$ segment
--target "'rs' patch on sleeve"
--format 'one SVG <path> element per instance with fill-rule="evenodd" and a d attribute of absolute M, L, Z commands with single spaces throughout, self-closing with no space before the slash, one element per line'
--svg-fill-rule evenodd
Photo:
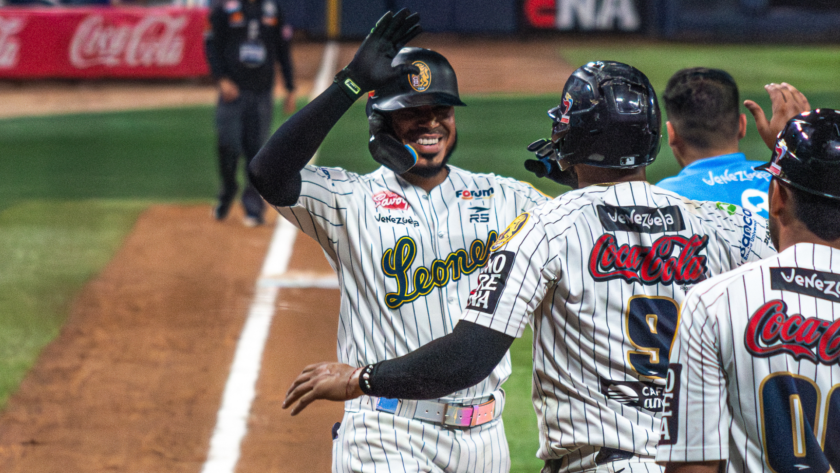
<path fill-rule="evenodd" d="M 494 313 L 498 303 L 499 298 L 507 282 L 513 262 L 515 254 L 510 251 L 499 251 L 492 254 L 487 264 L 482 270 L 478 277 L 478 285 L 474 291 L 472 291 L 468 300 L 467 309 L 474 310 L 490 314 Z"/>

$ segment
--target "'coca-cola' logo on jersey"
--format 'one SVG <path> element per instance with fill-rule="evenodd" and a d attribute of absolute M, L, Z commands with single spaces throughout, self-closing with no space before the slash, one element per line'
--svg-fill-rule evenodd
<path fill-rule="evenodd" d="M 391 191 L 382 191 L 374 194 L 373 199 L 376 208 L 381 208 L 393 210 L 409 210 L 409 203 L 401 196 Z"/>
<path fill-rule="evenodd" d="M 24 18 L 4 18 L 0 17 L 0 68 L 4 69 L 13 68 L 18 64 L 21 45 L 19 37 L 14 36 L 24 29 L 25 22 Z"/>
<path fill-rule="evenodd" d="M 604 234 L 596 241 L 589 259 L 589 272 L 596 281 L 605 281 L 615 279 L 623 279 L 630 282 L 640 282 L 647 285 L 664 284 L 693 284 L 705 279 L 707 267 L 707 257 L 699 254 L 708 244 L 708 236 L 693 235 L 689 238 L 681 236 L 662 236 L 649 247 L 640 245 L 632 246 L 626 244 L 618 246 L 614 234 Z M 678 256 L 672 256 L 677 247 L 682 248 Z"/>
<path fill-rule="evenodd" d="M 109 67 L 121 66 L 158 66 L 162 67 L 178 65 L 182 60 L 186 41 L 181 32 L 188 23 L 187 16 L 151 15 L 147 16 L 134 25 L 120 24 L 107 24 L 103 16 L 93 15 L 84 19 L 79 25 L 71 41 L 69 52 L 69 58 L 72 65 L 81 69 L 101 65 Z"/>
<path fill-rule="evenodd" d="M 764 304 L 751 316 L 745 332 L 745 346 L 752 355 L 760 357 L 768 357 L 784 353 L 792 355 L 796 359 L 807 359 L 815 363 L 834 364 L 840 360 L 840 319 L 833 322 L 815 317 L 806 318 L 799 314 L 788 315 L 786 302 L 780 300 L 771 300 Z"/>
<path fill-rule="evenodd" d="M 599 219 L 606 230 L 613 231 L 624 231 L 638 233 L 659 233 L 685 230 L 681 212 L 676 206 L 656 207 L 634 206 L 617 207 L 609 205 L 597 205 Z"/>

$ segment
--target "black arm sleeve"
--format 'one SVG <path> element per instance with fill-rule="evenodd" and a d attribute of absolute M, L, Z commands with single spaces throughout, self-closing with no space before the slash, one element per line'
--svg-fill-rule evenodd
<path fill-rule="evenodd" d="M 299 111 L 290 117 L 281 127 L 277 129 L 258 153 L 251 161 L 248 168 L 251 182 L 267 202 L 277 206 L 291 206 L 297 202 L 301 189 L 301 181 L 300 172 L 312 157 L 329 132 L 342 116 L 351 106 L 353 102 L 336 84 L 332 84 L 328 89 Z"/>
<path fill-rule="evenodd" d="M 451 334 L 435 340 L 404 356 L 379 363 L 375 365 L 370 379 L 371 389 L 367 390 L 362 382 L 362 388 L 368 394 L 380 397 L 411 399 L 436 399 L 479 383 L 489 375 L 502 359 L 515 338 L 500 332 L 467 321 L 459 321 Z"/>

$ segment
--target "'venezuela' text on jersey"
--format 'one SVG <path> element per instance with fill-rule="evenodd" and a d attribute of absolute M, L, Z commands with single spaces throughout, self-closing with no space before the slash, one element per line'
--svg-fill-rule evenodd
<path fill-rule="evenodd" d="M 542 441 L 537 455 L 544 460 L 564 458 L 562 471 L 578 471 L 595 467 L 595 458 L 601 446 L 649 457 L 651 468 L 660 469 L 652 462 L 658 440 L 663 390 L 680 304 L 689 288 L 701 281 L 750 261 L 774 254 L 763 219 L 754 219 L 751 213 L 733 205 L 688 200 L 642 181 L 591 187 L 568 193 L 516 219 L 495 245 L 463 318 L 518 338 L 528 322 L 534 323 L 534 399 Z"/>
<path fill-rule="evenodd" d="M 657 460 L 681 462 L 728 460 L 727 472 L 798 472 L 821 473 L 840 470 L 840 293 L 840 250 L 810 243 L 799 243 L 768 259 L 699 285 L 689 295 L 684 304 L 667 384 L 666 403 Z"/>

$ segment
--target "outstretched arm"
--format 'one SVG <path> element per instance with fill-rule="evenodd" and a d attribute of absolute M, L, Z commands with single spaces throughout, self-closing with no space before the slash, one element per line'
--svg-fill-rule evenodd
<path fill-rule="evenodd" d="M 404 356 L 375 364 L 367 380 L 361 369 L 338 363 L 323 363 L 307 366 L 290 387 L 283 404 L 284 409 L 294 406 L 290 414 L 296 415 L 312 402 L 319 399 L 342 401 L 356 398 L 364 394 L 382 397 L 408 399 L 434 399 L 477 384 L 488 376 L 502 359 L 515 338 L 474 323 L 460 321 L 451 334 L 435 340 Z"/>
<path fill-rule="evenodd" d="M 269 203 L 278 206 L 290 206 L 295 204 L 300 194 L 301 184 L 300 172 L 326 137 L 330 130 L 358 97 L 403 75 L 420 72 L 415 66 L 401 65 L 392 68 L 391 61 L 406 43 L 420 33 L 419 16 L 404 9 L 395 14 L 388 12 L 382 17 L 360 46 L 350 64 L 336 76 L 336 82 L 304 108 L 287 120 L 272 136 L 248 166 L 249 176 L 254 186 Z"/>

